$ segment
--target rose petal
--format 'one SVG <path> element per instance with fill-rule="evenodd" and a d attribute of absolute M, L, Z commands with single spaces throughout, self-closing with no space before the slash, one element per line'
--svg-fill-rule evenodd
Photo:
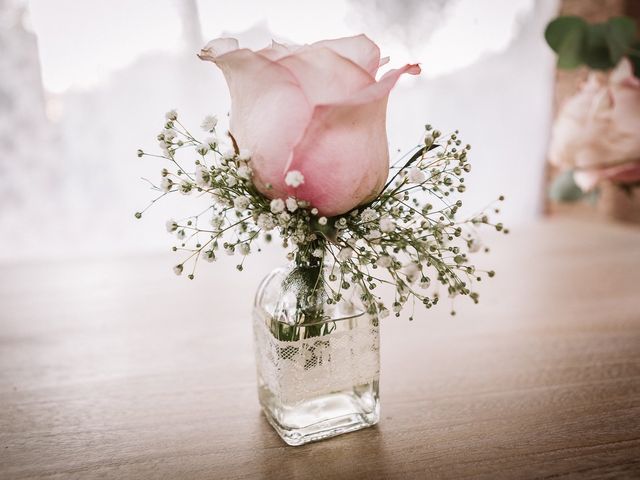
<path fill-rule="evenodd" d="M 284 170 L 295 144 L 301 136 L 311 116 L 311 108 L 304 95 L 298 82 L 288 69 L 270 60 L 264 56 L 246 49 L 232 49 L 238 42 L 232 39 L 221 39 L 209 42 L 199 55 L 201 59 L 214 62 L 224 73 L 230 92 L 232 107 L 230 130 L 241 149 L 253 151 L 252 162 L 255 186 L 265 195 L 272 198 L 281 196 L 285 194 Z M 267 184 L 272 184 L 272 189 L 267 188 Z"/>
<path fill-rule="evenodd" d="M 298 80 L 308 101 L 313 105 L 335 103 L 350 97 L 375 81 L 367 72 L 358 65 L 350 60 L 325 47 L 309 49 L 303 47 L 298 51 L 279 60 L 279 64 L 285 66 Z"/>
<path fill-rule="evenodd" d="M 380 65 L 380 50 L 378 46 L 364 34 L 355 36 L 320 41 L 311 45 L 312 48 L 325 47 L 330 49 L 342 56 L 349 59 L 363 68 L 374 78 Z"/>
<path fill-rule="evenodd" d="M 344 102 L 316 106 L 310 123 L 301 141 L 296 145 L 286 170 L 299 170 L 303 175 L 306 182 L 296 189 L 289 187 L 289 193 L 309 202 L 324 215 L 331 216 L 344 213 L 354 206 L 367 202 L 379 194 L 388 177 L 389 161 L 386 131 L 386 108 L 388 95 L 400 76 L 405 73 L 418 74 L 421 68 L 417 65 L 407 65 L 402 68 L 388 72 L 378 82 L 368 86 Z"/>
<path fill-rule="evenodd" d="M 280 43 L 273 40 L 271 46 L 262 49 L 255 52 L 264 56 L 270 60 L 276 61 L 294 52 L 300 48 L 298 45 L 289 45 Z"/>
<path fill-rule="evenodd" d="M 207 43 L 198 56 L 203 60 L 215 61 L 214 59 L 224 54 L 238 49 L 239 45 L 238 40 L 234 38 L 217 38 Z"/>

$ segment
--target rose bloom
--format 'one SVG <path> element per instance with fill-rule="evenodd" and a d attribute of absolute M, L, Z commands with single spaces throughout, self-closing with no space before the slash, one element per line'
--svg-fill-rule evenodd
<path fill-rule="evenodd" d="M 211 41 L 201 50 L 200 59 L 214 62 L 222 71 L 229 86 L 231 101 L 230 131 L 239 146 L 252 152 L 253 181 L 260 192 L 270 198 L 285 198 L 293 196 L 308 202 L 326 216 L 341 214 L 375 198 L 383 189 L 389 173 L 389 156 L 386 129 L 386 111 L 388 95 L 398 79 L 403 73 L 420 74 L 420 66 L 409 64 L 386 73 L 376 82 L 377 69 L 389 59 L 381 59 L 379 47 L 364 35 L 321 41 L 310 45 L 290 46 L 273 42 L 271 46 L 257 51 L 240 48 L 236 39 L 222 38 Z"/>
<path fill-rule="evenodd" d="M 551 163 L 561 168 L 575 169 L 574 178 L 579 187 L 585 191 L 592 190 L 602 179 L 622 183 L 629 183 L 640 181 L 640 101 L 640 80 L 634 76 L 631 64 L 627 59 L 623 59 L 617 67 L 608 75 L 593 72 L 579 91 L 564 104 L 553 126 L 549 157 Z"/>

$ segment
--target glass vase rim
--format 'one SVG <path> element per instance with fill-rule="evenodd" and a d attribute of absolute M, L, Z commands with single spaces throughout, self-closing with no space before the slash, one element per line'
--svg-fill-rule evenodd
<path fill-rule="evenodd" d="M 350 315 L 346 315 L 335 318 L 327 317 L 325 319 L 317 321 L 305 323 L 291 323 L 280 320 L 276 318 L 260 305 L 255 305 L 254 308 L 260 311 L 260 314 L 265 318 L 269 318 L 269 321 L 274 322 L 291 327 L 305 327 L 321 325 L 355 319 L 363 317 L 367 315 L 367 312 L 363 310 L 356 310 L 356 312 Z"/>

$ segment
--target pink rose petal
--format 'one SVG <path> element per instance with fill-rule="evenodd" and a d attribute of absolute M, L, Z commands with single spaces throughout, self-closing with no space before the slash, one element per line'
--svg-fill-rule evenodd
<path fill-rule="evenodd" d="M 253 180 L 259 191 L 269 198 L 283 198 L 291 194 L 307 201 L 323 214 L 330 216 L 343 213 L 376 197 L 388 178 L 389 164 L 386 130 L 386 107 L 389 93 L 402 73 L 419 74 L 420 66 L 410 65 L 389 72 L 376 82 L 376 72 L 388 59 L 381 59 L 379 48 L 363 34 L 353 37 L 327 40 L 304 46 L 290 46 L 277 43 L 256 52 L 239 48 L 235 39 L 220 39 L 212 41 L 201 51 L 200 58 L 213 62 L 223 71 L 229 87 L 232 104 L 230 129 L 239 146 L 252 152 Z M 285 183 L 285 178 L 293 172 L 303 181 Z"/>
<path fill-rule="evenodd" d="M 386 131 L 386 110 L 388 95 L 400 76 L 405 73 L 418 74 L 421 68 L 417 65 L 407 65 L 403 68 L 387 72 L 378 83 L 372 84 L 344 102 L 333 104 L 316 106 L 310 123 L 302 139 L 296 146 L 287 169 L 300 171 L 304 175 L 305 183 L 296 189 L 289 189 L 289 193 L 308 201 L 324 215 L 331 216 L 343 213 L 360 204 L 365 203 L 378 195 L 386 182 L 389 166 L 389 158 Z"/>
<path fill-rule="evenodd" d="M 344 57 L 349 59 L 363 68 L 374 78 L 380 65 L 380 48 L 364 34 L 361 34 L 356 36 L 320 41 L 311 45 L 311 47 L 327 47 Z"/>
<path fill-rule="evenodd" d="M 252 165 L 256 187 L 265 195 L 271 198 L 285 194 L 284 170 L 293 148 L 303 132 L 311 116 L 311 108 L 297 80 L 287 68 L 247 49 L 229 50 L 231 42 L 217 43 L 210 42 L 201 52 L 200 58 L 214 62 L 222 71 L 228 83 L 232 104 L 232 111 L 230 129 L 239 146 L 252 152 Z"/>
<path fill-rule="evenodd" d="M 350 97 L 359 91 L 375 82 L 366 71 L 350 60 L 339 55 L 330 49 L 322 47 L 311 49 L 304 49 L 278 60 L 279 64 L 287 68 L 297 79 L 307 99 L 311 105 L 326 104 L 340 101 Z"/>

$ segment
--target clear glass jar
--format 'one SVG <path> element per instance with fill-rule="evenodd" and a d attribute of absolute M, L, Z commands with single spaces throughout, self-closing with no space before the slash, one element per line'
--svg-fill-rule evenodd
<path fill-rule="evenodd" d="M 264 279 L 257 292 L 254 307 L 253 321 L 259 400 L 267 420 L 288 445 L 300 445 L 375 425 L 379 419 L 379 330 L 377 317 L 366 313 L 360 302 L 358 289 L 352 287 L 339 302 L 327 302 L 326 296 L 318 295 L 313 287 L 320 281 L 327 281 L 328 269 L 324 267 L 308 270 L 298 267 L 276 269 Z"/>

